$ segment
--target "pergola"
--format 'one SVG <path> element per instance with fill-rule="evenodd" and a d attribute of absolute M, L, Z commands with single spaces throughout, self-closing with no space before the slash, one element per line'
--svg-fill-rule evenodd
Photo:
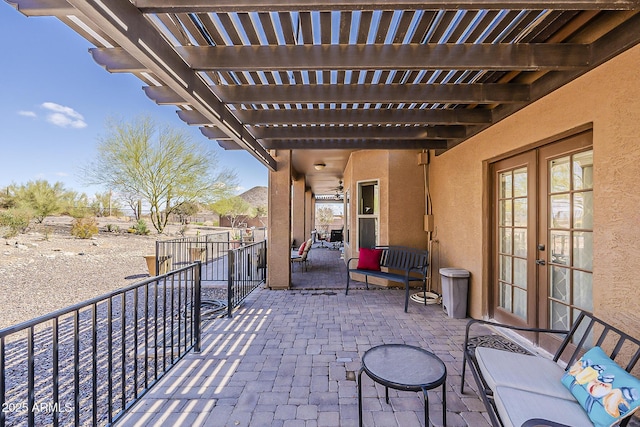
<path fill-rule="evenodd" d="M 291 150 L 292 172 L 306 176 L 306 184 L 316 194 L 331 193 L 339 181 L 350 151 L 362 149 L 435 149 L 437 154 L 444 152 L 640 42 L 640 0 L 472 0 L 452 1 L 334 0 L 330 1 L 260 0 L 176 0 L 172 1 L 146 0 L 114 1 L 86 0 L 12 0 L 16 8 L 27 16 L 54 15 L 97 47 L 90 50 L 96 62 L 111 72 L 132 73 L 144 82 L 146 94 L 158 104 L 177 106 L 179 116 L 189 125 L 199 126 L 203 134 L 227 149 L 245 149 L 271 170 L 278 168 L 270 149 Z M 312 166 L 319 162 L 327 166 L 319 171 Z"/>

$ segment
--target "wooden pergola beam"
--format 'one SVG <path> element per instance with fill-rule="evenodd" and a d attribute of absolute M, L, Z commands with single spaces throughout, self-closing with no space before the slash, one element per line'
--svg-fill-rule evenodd
<path fill-rule="evenodd" d="M 254 85 L 212 86 L 213 90 L 223 102 L 231 104 L 276 104 L 365 103 L 445 103 L 468 104 L 521 103 L 530 101 L 529 86 L 525 84 L 489 84 L 412 84 L 408 85 L 398 84 L 366 84 L 348 85 L 344 84 L 322 85 Z"/>
<path fill-rule="evenodd" d="M 259 71 L 354 70 L 506 70 L 532 71 L 537 70 L 559 70 L 584 68 L 590 65 L 590 49 L 588 44 L 428 44 L 386 45 L 375 44 L 373 45 L 339 45 L 249 46 L 180 46 L 175 48 L 191 68 L 201 71 Z"/>
<path fill-rule="evenodd" d="M 425 1 L 373 0 L 368 1 L 354 0 L 327 0 L 323 1 L 279 0 L 262 1 L 258 0 L 220 0 L 213 2 L 206 0 L 176 0 L 172 2 L 167 2 L 156 0 L 133 0 L 134 4 L 146 13 L 185 13 L 192 12 L 196 13 L 229 12 L 299 11 L 303 12 L 312 11 L 357 10 L 367 11 L 378 10 L 423 10 L 456 9 L 525 9 L 540 10 L 544 9 L 565 10 L 627 10 L 639 8 L 640 4 L 637 0 L 460 0 L 456 1 L 436 0 Z"/>

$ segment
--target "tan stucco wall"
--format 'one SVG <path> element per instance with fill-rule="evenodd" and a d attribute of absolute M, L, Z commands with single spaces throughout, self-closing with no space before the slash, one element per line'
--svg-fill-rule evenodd
<path fill-rule="evenodd" d="M 430 176 L 436 227 L 439 242 L 441 266 L 461 267 L 471 271 L 470 313 L 474 318 L 483 316 L 483 257 L 488 256 L 485 245 L 488 240 L 483 234 L 483 198 L 484 186 L 483 161 L 543 140 L 588 123 L 593 123 L 595 194 L 594 227 L 594 312 L 630 333 L 640 329 L 640 157 L 640 46 L 637 46 L 488 129 L 475 137 L 439 156 L 431 159 Z"/>
<path fill-rule="evenodd" d="M 423 229 L 423 219 L 425 211 L 423 167 L 418 164 L 418 151 L 406 151 L 392 151 L 388 152 L 389 160 L 389 208 L 389 215 L 390 221 L 388 243 L 392 245 L 398 245 L 424 249 L 427 249 L 427 234 Z"/>
<path fill-rule="evenodd" d="M 427 248 L 427 235 L 422 228 L 424 209 L 424 190 L 422 166 L 418 166 L 418 151 L 408 150 L 375 151 L 367 150 L 355 152 L 351 155 L 344 173 L 345 188 L 350 191 L 351 203 L 347 217 L 350 224 L 351 244 L 345 244 L 345 260 L 357 256 L 357 236 L 358 182 L 378 179 L 379 185 L 380 208 L 379 219 L 379 245 L 399 245 L 420 248 Z M 398 286 L 397 283 L 390 284 L 385 280 L 370 278 L 370 283 Z M 361 277 L 353 276 L 355 280 L 365 280 Z"/>

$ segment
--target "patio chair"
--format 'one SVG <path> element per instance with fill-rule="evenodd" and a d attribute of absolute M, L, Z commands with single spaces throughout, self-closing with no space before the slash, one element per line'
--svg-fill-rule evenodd
<path fill-rule="evenodd" d="M 343 230 L 341 229 L 337 229 L 335 230 L 331 230 L 330 234 L 330 238 L 329 242 L 333 244 L 332 250 L 333 249 L 337 249 L 342 245 L 343 239 Z"/>
<path fill-rule="evenodd" d="M 292 255 L 291 260 L 292 270 L 295 263 L 300 263 L 303 273 L 308 267 L 308 255 L 310 250 L 313 243 L 313 239 L 307 239 L 305 246 L 301 255 L 296 254 Z"/>

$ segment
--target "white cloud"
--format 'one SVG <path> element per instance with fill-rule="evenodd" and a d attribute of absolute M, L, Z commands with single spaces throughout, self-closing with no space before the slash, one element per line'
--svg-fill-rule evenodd
<path fill-rule="evenodd" d="M 69 127 L 79 129 L 84 128 L 87 126 L 83 116 L 72 108 L 49 102 L 45 102 L 41 106 L 51 112 L 47 114 L 47 121 L 57 126 L 67 128 Z"/>
<path fill-rule="evenodd" d="M 29 117 L 37 117 L 36 113 L 32 111 L 19 111 L 18 114 L 22 116 Z"/>

